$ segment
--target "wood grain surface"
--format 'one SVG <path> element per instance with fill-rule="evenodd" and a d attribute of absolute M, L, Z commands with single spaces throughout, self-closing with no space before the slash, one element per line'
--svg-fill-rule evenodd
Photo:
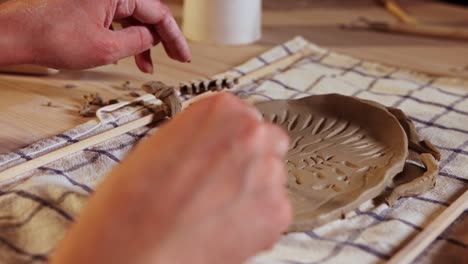
<path fill-rule="evenodd" d="M 150 80 L 160 80 L 176 86 L 179 82 L 210 76 L 227 70 L 264 51 L 297 35 L 302 35 L 312 42 L 338 52 L 345 53 L 356 57 L 436 74 L 450 75 L 468 77 L 468 42 L 388 34 L 368 31 L 346 31 L 340 28 L 340 24 L 351 22 L 361 15 L 375 20 L 394 21 L 395 18 L 371 0 L 339 1 L 283 0 L 264 0 L 263 37 L 257 44 L 237 47 L 208 45 L 190 42 L 193 58 L 189 65 L 171 61 L 165 56 L 161 47 L 157 47 L 152 50 L 155 60 L 156 70 L 154 75 L 140 73 L 135 66 L 132 58 L 122 60 L 116 65 L 110 65 L 84 71 L 62 71 L 56 75 L 46 76 L 35 76 L 0 74 L 0 153 L 11 151 L 25 146 L 43 138 L 63 132 L 88 120 L 77 115 L 84 94 L 91 92 L 98 92 L 105 98 L 123 97 L 130 92 L 120 89 L 125 81 L 130 81 L 130 88 L 137 88 L 143 83 Z M 468 9 L 440 3 L 435 1 L 409 0 L 399 2 L 406 11 L 422 22 L 447 26 L 468 27 Z M 182 1 L 173 0 L 168 2 L 177 20 L 181 23 Z M 46 106 L 50 101 L 53 106 Z"/>

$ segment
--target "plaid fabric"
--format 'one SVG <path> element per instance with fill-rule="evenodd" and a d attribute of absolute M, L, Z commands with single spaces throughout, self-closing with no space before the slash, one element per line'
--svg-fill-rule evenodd
<path fill-rule="evenodd" d="M 415 123 L 421 135 L 431 140 L 442 152 L 441 169 L 435 189 L 421 196 L 401 199 L 394 208 L 369 201 L 348 215 L 347 219 L 334 221 L 324 226 L 307 232 L 290 234 L 283 237 L 272 250 L 254 258 L 248 263 L 347 263 L 353 261 L 364 263 L 375 263 L 390 259 L 393 253 L 419 232 L 426 225 L 467 189 L 468 179 L 468 80 L 432 76 L 364 61 L 331 52 L 313 45 L 301 38 L 296 38 L 220 76 L 240 76 L 259 68 L 308 46 L 313 50 L 312 54 L 287 69 L 275 73 L 255 83 L 240 87 L 233 91 L 239 96 L 253 102 L 275 99 L 296 98 L 314 94 L 339 93 L 377 101 L 386 105 L 403 109 Z M 16 180 L 0 186 L 0 263 L 43 263 L 70 224 L 77 215 L 95 186 L 128 152 L 151 129 L 142 128 L 20 176 Z M 113 118 L 99 123 L 86 124 L 71 131 L 16 152 L 0 156 L 0 170 L 80 139 L 141 116 L 148 111 L 143 107 L 127 107 L 125 111 L 121 109 L 113 113 Z M 468 260 L 468 224 L 466 211 L 417 259 L 417 263 L 437 262 L 464 263 Z"/>

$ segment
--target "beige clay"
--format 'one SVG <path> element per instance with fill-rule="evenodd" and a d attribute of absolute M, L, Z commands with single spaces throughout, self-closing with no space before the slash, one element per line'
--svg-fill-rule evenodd
<path fill-rule="evenodd" d="M 437 169 L 436 159 L 440 159 L 440 155 L 436 148 L 428 141 L 420 141 L 413 124 L 403 112 L 397 109 L 389 109 L 378 103 L 335 94 L 308 97 L 297 100 L 278 100 L 261 103 L 256 106 L 263 114 L 265 119 L 281 126 L 288 132 L 292 142 L 286 160 L 289 176 L 287 187 L 294 209 L 294 219 L 288 231 L 306 231 L 341 217 L 367 200 L 377 197 L 392 183 L 393 178 L 403 170 L 409 153 L 413 153 L 416 158 L 407 162 L 422 161 L 422 165 L 427 171 L 418 178 L 395 188 L 387 202 L 392 205 L 399 197 L 421 194 L 434 186 Z"/>

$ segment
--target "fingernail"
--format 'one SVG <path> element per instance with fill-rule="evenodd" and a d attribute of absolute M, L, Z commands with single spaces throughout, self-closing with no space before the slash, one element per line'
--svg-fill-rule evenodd
<path fill-rule="evenodd" d="M 147 65 L 145 68 L 145 72 L 148 74 L 153 74 L 154 72 L 154 67 L 151 65 Z"/>
<path fill-rule="evenodd" d="M 279 154 L 280 153 L 282 155 L 286 154 L 289 149 L 289 140 L 278 140 L 277 145 L 277 149 Z"/>

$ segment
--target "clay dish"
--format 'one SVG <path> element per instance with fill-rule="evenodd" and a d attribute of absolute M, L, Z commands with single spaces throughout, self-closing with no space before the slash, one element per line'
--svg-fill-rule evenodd
<path fill-rule="evenodd" d="M 364 202 L 380 195 L 396 175 L 403 170 L 408 153 L 408 138 L 398 120 L 383 105 L 336 94 L 328 94 L 308 97 L 296 100 L 278 100 L 261 103 L 256 106 L 263 114 L 265 119 L 281 126 L 287 131 L 291 139 L 291 145 L 286 158 L 288 173 L 287 189 L 294 209 L 294 219 L 288 232 L 308 230 L 344 216 L 348 212 L 355 209 Z"/>

